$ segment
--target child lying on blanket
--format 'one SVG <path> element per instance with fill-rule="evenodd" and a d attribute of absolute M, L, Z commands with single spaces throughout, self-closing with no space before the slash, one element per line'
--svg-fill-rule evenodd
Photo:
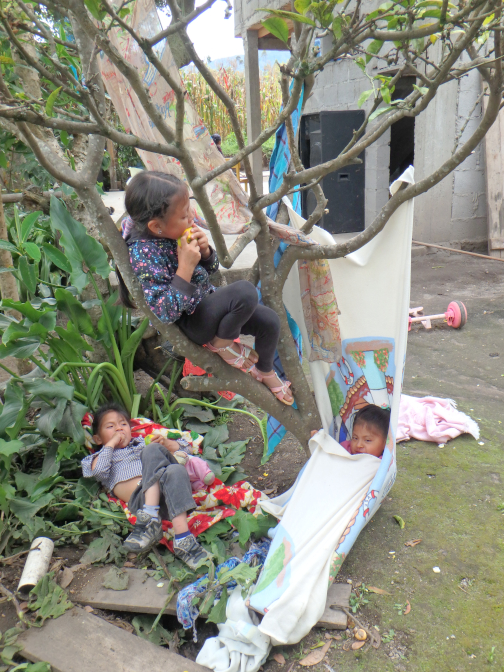
<path fill-rule="evenodd" d="M 372 404 L 370 404 L 365 407 L 360 409 L 356 414 L 354 420 L 351 440 L 342 441 L 340 445 L 353 455 L 360 454 L 368 454 L 381 458 L 385 448 L 388 432 L 390 420 L 390 410 L 382 408 Z M 311 434 L 312 438 L 317 432 L 312 430 Z"/>
<path fill-rule="evenodd" d="M 94 477 L 118 498 L 128 503 L 128 509 L 137 517 L 133 532 L 128 536 L 123 545 L 126 550 L 136 552 L 144 551 L 162 538 L 161 518 L 168 518 L 172 522 L 175 535 L 173 547 L 175 555 L 193 569 L 210 556 L 188 530 L 187 513 L 195 508 L 188 472 L 184 466 L 178 463 L 174 455 L 180 448 L 178 443 L 157 435 L 159 442 L 151 442 L 147 446 L 142 438 L 132 439 L 129 414 L 117 403 L 108 403 L 96 410 L 93 421 L 93 441 L 102 447 L 98 454 L 89 455 L 81 461 L 84 477 Z"/>

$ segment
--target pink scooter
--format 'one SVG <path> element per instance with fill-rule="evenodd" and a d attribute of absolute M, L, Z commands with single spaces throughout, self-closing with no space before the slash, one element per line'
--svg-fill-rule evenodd
<path fill-rule="evenodd" d="M 426 329 L 432 328 L 431 320 L 444 320 L 450 327 L 458 329 L 464 326 L 467 320 L 467 310 L 464 304 L 459 301 L 452 301 L 448 306 L 447 311 L 443 314 L 441 314 L 426 316 L 422 314 L 423 307 L 413 308 L 409 310 L 409 316 L 408 331 L 411 331 L 411 324 L 420 322 Z"/>

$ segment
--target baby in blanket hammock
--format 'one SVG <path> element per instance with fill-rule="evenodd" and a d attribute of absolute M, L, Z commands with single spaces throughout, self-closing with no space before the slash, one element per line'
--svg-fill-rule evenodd
<path fill-rule="evenodd" d="M 385 409 L 373 404 L 369 404 L 358 411 L 354 418 L 351 440 L 342 441 L 341 445 L 353 455 L 360 454 L 369 454 L 381 458 L 385 448 L 390 422 L 390 409 Z"/>
<path fill-rule="evenodd" d="M 370 404 L 360 409 L 355 415 L 352 430 L 352 438 L 349 440 L 342 441 L 340 445 L 353 455 L 360 454 L 369 454 L 381 459 L 385 448 L 388 432 L 390 420 L 390 409 L 386 409 Z M 312 438 L 317 432 L 312 430 L 311 434 Z"/>
<path fill-rule="evenodd" d="M 193 569 L 210 557 L 188 530 L 187 513 L 195 508 L 191 485 L 191 473 L 200 482 L 209 485 L 216 479 L 203 460 L 184 454 L 185 467 L 176 460 L 181 448 L 180 442 L 167 439 L 158 434 L 153 435 L 148 446 L 142 437 L 132 439 L 129 414 L 117 403 L 109 403 L 100 407 L 93 416 L 93 441 L 102 448 L 97 454 L 89 455 L 81 461 L 84 477 L 94 477 L 118 498 L 128 503 L 128 509 L 137 517 L 133 531 L 122 544 L 126 550 L 138 553 L 147 549 L 160 540 L 162 536 L 161 518 L 168 518 L 172 522 L 175 535 L 174 544 L 174 554 Z"/>

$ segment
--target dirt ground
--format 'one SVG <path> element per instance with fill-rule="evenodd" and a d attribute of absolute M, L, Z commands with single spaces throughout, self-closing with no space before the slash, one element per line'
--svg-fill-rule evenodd
<path fill-rule="evenodd" d="M 442 313 L 453 298 L 465 302 L 469 320 L 464 328 L 456 331 L 442 324 L 428 331 L 416 326 L 409 335 L 403 392 L 416 396 L 433 395 L 455 399 L 460 409 L 478 421 L 482 433 L 479 442 L 466 435 L 439 447 L 435 444 L 412 441 L 397 446 L 398 475 L 394 487 L 366 529 L 360 535 L 343 566 L 338 580 L 380 588 L 391 594 L 382 595 L 364 591 L 356 616 L 367 626 L 377 627 L 386 640 L 377 651 L 366 644 L 361 650 L 348 652 L 346 634 L 332 641 L 326 660 L 312 668 L 315 672 L 458 672 L 492 670 L 504 671 L 504 527 L 503 462 L 502 447 L 504 435 L 504 263 L 440 253 L 414 257 L 412 264 L 411 306 L 423 305 L 426 314 Z M 258 428 L 248 419 L 236 414 L 229 425 L 230 441 L 251 437 L 242 467 L 252 484 L 274 496 L 291 486 L 306 457 L 294 437 L 287 435 L 267 464 L 260 466 L 263 447 Z M 272 654 L 281 653 L 287 661 L 283 666 L 271 658 L 264 666 L 265 672 L 293 672 L 302 657 L 327 634 L 315 629 L 298 646 L 273 648 Z M 4 630 L 13 615 L 6 602 L 0 604 L 0 630 Z M 4 583 L 12 587 L 21 569 L 3 567 Z M 193 659 L 197 651 L 189 642 L 180 651 Z M 396 522 L 393 515 L 400 515 L 406 523 L 402 530 Z M 201 631 L 201 636 L 210 636 L 216 631 L 210 626 Z M 166 619 L 165 627 L 177 628 L 175 619 Z M 68 549 L 72 562 L 81 549 Z M 406 541 L 422 539 L 418 545 L 408 548 Z"/>

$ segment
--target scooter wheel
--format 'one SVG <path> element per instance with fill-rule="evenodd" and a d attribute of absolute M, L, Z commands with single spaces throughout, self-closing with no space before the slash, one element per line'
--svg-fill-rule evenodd
<path fill-rule="evenodd" d="M 457 329 L 463 327 L 467 320 L 467 310 L 464 304 L 460 301 L 452 301 L 448 306 L 447 310 L 445 314 L 447 321 L 448 325 L 452 327 Z"/>

